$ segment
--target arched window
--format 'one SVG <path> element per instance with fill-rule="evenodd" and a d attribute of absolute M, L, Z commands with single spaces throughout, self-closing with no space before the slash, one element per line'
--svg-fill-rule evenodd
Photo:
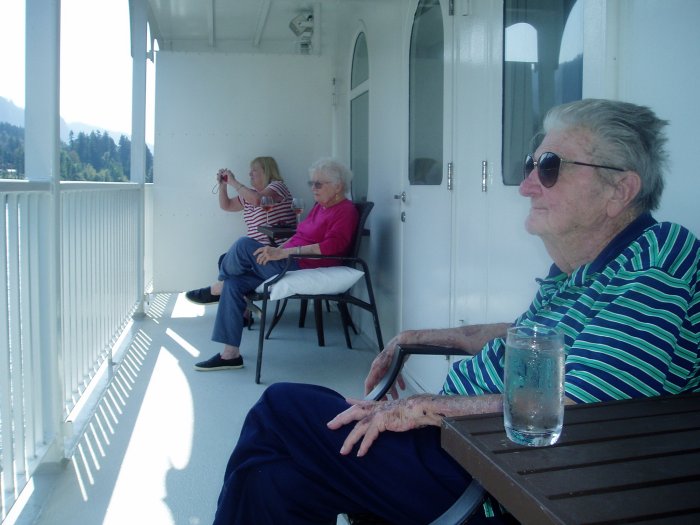
<path fill-rule="evenodd" d="M 352 191 L 354 201 L 366 201 L 368 196 L 369 136 L 369 64 L 368 50 L 365 33 L 360 31 L 355 41 L 351 70 L 350 113 L 350 166 L 353 172 Z"/>
<path fill-rule="evenodd" d="M 544 115 L 553 106 L 582 98 L 583 34 L 582 1 L 578 0 L 563 0 L 556 2 L 545 0 L 506 0 L 504 7 L 504 26 L 505 30 L 503 84 L 503 182 L 507 185 L 518 185 L 522 180 L 522 166 L 525 155 L 534 151 L 538 145 L 535 135 L 541 126 Z"/>
<path fill-rule="evenodd" d="M 439 0 L 421 0 L 416 10 L 411 36 L 409 62 L 409 160 L 408 167 L 409 185 L 442 185 L 443 150 L 443 101 L 444 79 L 444 34 L 442 13 Z"/>

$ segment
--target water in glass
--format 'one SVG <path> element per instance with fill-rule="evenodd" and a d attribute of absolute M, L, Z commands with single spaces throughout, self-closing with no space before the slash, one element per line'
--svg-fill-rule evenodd
<path fill-rule="evenodd" d="M 504 424 L 507 436 L 516 443 L 531 446 L 547 446 L 555 443 L 562 432 L 564 409 L 564 375 L 565 353 L 562 333 L 552 328 L 536 325 L 509 328 L 506 343 L 505 359 Z"/>

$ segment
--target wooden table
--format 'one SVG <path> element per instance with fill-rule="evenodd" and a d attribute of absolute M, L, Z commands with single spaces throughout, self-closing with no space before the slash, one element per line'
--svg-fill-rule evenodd
<path fill-rule="evenodd" d="M 271 246 L 277 246 L 275 240 L 281 238 L 285 239 L 293 236 L 296 232 L 296 226 L 292 225 L 287 226 L 267 225 L 259 225 L 257 228 L 258 232 L 262 233 L 269 237 Z"/>
<path fill-rule="evenodd" d="M 506 438 L 501 414 L 444 419 L 442 434 L 442 446 L 507 509 L 522 523 L 535 525 L 552 524 L 584 524 L 641 523 L 645 525 L 678 524 L 700 524 L 700 394 L 693 394 L 571 406 L 566 408 L 563 434 L 555 445 L 541 448 L 518 446 Z"/>

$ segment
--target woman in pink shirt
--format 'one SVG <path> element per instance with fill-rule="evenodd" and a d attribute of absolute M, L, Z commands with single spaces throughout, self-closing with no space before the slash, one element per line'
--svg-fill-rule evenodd
<path fill-rule="evenodd" d="M 286 265 L 288 256 L 294 254 L 346 255 L 351 247 L 358 220 L 358 213 L 353 203 L 346 198 L 352 177 L 351 171 L 341 163 L 332 159 L 321 159 L 311 166 L 309 183 L 316 203 L 305 220 L 299 224 L 296 234 L 280 247 L 267 246 L 249 237 L 240 238 L 229 250 L 222 261 L 219 277 L 222 287 L 213 333 L 212 340 L 224 344 L 223 350 L 212 357 L 195 365 L 195 370 L 206 371 L 243 368 L 243 362 L 239 348 L 244 324 L 243 313 L 246 307 L 245 294 L 253 290 L 265 280 L 281 272 Z M 337 261 L 324 261 L 312 259 L 291 260 L 291 270 L 312 268 L 337 264 Z"/>

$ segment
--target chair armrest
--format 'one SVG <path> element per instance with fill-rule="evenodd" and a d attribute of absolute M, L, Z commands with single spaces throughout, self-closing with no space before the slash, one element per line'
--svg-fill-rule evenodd
<path fill-rule="evenodd" d="M 361 259 L 355 257 L 345 256 L 333 256 L 318 254 L 290 254 L 286 259 L 285 266 L 279 274 L 265 283 L 264 288 L 264 294 L 268 294 L 270 287 L 283 278 L 290 269 L 292 260 L 307 259 L 335 260 L 353 263 L 353 265 L 360 264 L 365 272 L 366 274 L 368 272 L 368 268 L 365 262 Z"/>
<path fill-rule="evenodd" d="M 446 355 L 444 356 L 456 355 L 467 356 L 468 354 L 463 350 L 451 347 L 446 347 L 427 345 L 422 345 L 409 344 L 405 345 L 397 345 L 393 357 L 392 361 L 386 374 L 381 380 L 365 398 L 368 400 L 378 400 L 384 397 L 394 383 L 402 368 L 405 360 L 409 355 Z"/>
<path fill-rule="evenodd" d="M 483 501 L 485 495 L 485 491 L 481 485 L 476 479 L 472 479 L 464 493 L 459 497 L 457 501 L 440 516 L 430 523 L 430 525 L 457 525 L 465 523 Z"/>
<path fill-rule="evenodd" d="M 345 265 L 350 265 L 354 266 L 359 265 L 363 267 L 363 271 L 368 272 L 368 266 L 364 260 L 358 257 L 351 256 L 333 255 L 311 254 L 290 254 L 288 260 L 297 259 L 335 260 Z"/>
<path fill-rule="evenodd" d="M 390 367 L 387 373 L 377 385 L 364 399 L 371 400 L 378 400 L 384 397 L 395 381 L 401 369 L 406 358 L 410 355 L 443 355 L 448 356 L 453 355 L 466 356 L 470 355 L 463 350 L 451 347 L 446 347 L 426 345 L 397 345 Z M 456 525 L 464 523 L 478 507 L 484 498 L 485 491 L 476 479 L 472 479 L 466 490 L 452 506 L 429 525 Z"/>
<path fill-rule="evenodd" d="M 286 263 L 282 271 L 273 278 L 266 282 L 264 286 L 264 294 L 268 294 L 270 287 L 283 278 L 290 269 L 292 260 L 305 259 L 311 259 L 334 260 L 349 262 L 353 264 L 360 264 L 366 273 L 368 270 L 366 263 L 361 259 L 355 257 L 345 256 L 333 256 L 318 254 L 290 254 L 286 259 Z"/>
<path fill-rule="evenodd" d="M 280 273 L 276 275 L 276 276 L 265 283 L 263 288 L 263 292 L 265 295 L 269 294 L 269 288 L 274 284 L 283 278 L 290 269 L 292 258 L 292 256 L 287 257 L 285 266 Z"/>

